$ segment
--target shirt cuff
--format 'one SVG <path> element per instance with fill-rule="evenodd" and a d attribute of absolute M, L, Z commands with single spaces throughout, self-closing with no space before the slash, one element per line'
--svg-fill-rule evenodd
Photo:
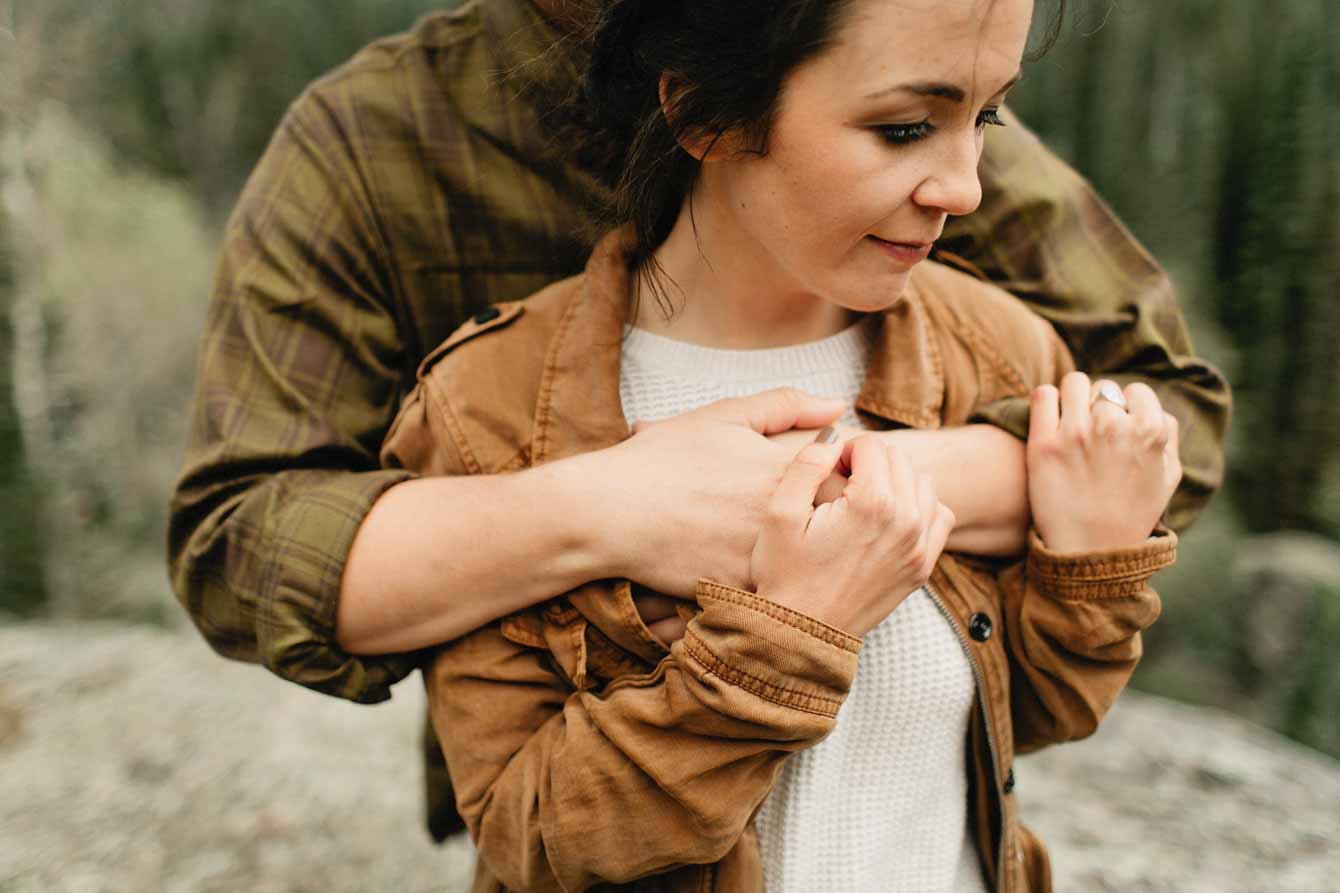
<path fill-rule="evenodd" d="M 272 503 L 275 508 L 266 515 L 263 566 L 270 570 L 262 588 L 257 621 L 259 649 L 262 663 L 277 675 L 318 691 L 361 703 L 374 703 L 390 699 L 390 687 L 420 666 L 421 652 L 367 656 L 346 653 L 336 642 L 335 622 L 344 565 L 358 529 L 375 502 L 390 488 L 416 476 L 409 471 L 389 471 L 332 474 L 317 482 L 299 479 L 289 494 L 277 494 Z"/>
<path fill-rule="evenodd" d="M 993 425 L 1023 440 L 1027 440 L 1029 432 L 1030 412 L 1030 403 L 1027 397 L 1008 397 L 991 402 L 974 413 L 969 422 L 974 423 L 984 423 Z"/>

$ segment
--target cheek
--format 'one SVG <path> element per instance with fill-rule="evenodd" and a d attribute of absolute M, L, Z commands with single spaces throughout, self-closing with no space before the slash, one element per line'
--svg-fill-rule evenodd
<path fill-rule="evenodd" d="M 837 238 L 850 239 L 854 233 L 862 234 L 888 216 L 902 199 L 900 181 L 897 170 L 889 165 L 887 156 L 865 145 L 866 139 L 831 141 L 824 145 L 807 146 L 803 150 L 790 152 L 779 164 L 779 175 L 789 209 L 797 218 L 806 220 L 811 232 L 827 240 Z"/>

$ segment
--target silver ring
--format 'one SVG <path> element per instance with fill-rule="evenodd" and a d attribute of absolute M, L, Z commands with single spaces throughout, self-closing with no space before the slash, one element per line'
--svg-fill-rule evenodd
<path fill-rule="evenodd" d="M 1101 401 L 1105 401 L 1111 403 L 1123 411 L 1128 411 L 1128 402 L 1121 388 L 1110 380 L 1103 380 L 1098 383 L 1090 402 L 1091 409 Z"/>

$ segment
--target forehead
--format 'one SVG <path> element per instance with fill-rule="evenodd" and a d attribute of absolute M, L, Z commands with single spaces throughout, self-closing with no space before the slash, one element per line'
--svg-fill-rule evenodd
<path fill-rule="evenodd" d="M 816 65 L 827 68 L 833 85 L 842 85 L 844 91 L 873 91 L 906 81 L 941 81 L 960 85 L 966 93 L 993 93 L 1017 72 L 1026 46 L 1034 5 L 1033 0 L 853 0 L 828 52 L 815 59 Z"/>

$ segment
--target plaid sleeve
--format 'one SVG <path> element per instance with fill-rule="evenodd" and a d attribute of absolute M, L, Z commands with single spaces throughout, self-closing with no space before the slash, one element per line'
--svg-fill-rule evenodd
<path fill-rule="evenodd" d="M 1048 150 L 1015 117 L 1006 115 L 1008 127 L 992 129 L 981 167 L 983 202 L 975 214 L 952 221 L 940 245 L 1019 297 L 1056 326 L 1083 371 L 1110 377 L 1123 384 L 1138 380 L 1148 383 L 1180 423 L 1183 481 L 1168 510 L 1169 525 L 1180 530 L 1191 524 L 1224 480 L 1223 444 L 1231 410 L 1228 382 L 1216 368 L 1196 357 L 1170 279 L 1083 179 Z M 1027 434 L 1028 402 L 1018 397 L 987 407 L 979 417 L 1023 437 Z"/>
<path fill-rule="evenodd" d="M 357 528 L 376 499 L 410 473 L 379 470 L 377 450 L 396 406 L 406 363 L 392 299 L 395 289 L 374 211 L 345 135 L 321 98 L 310 92 L 295 103 L 248 183 L 227 229 L 202 349 L 185 462 L 170 508 L 169 557 L 175 593 L 211 645 L 225 656 L 261 663 L 284 678 L 350 700 L 372 702 L 389 698 L 389 686 L 417 666 L 413 654 L 364 658 L 341 652 L 334 640 L 334 619 L 343 566 Z"/>

